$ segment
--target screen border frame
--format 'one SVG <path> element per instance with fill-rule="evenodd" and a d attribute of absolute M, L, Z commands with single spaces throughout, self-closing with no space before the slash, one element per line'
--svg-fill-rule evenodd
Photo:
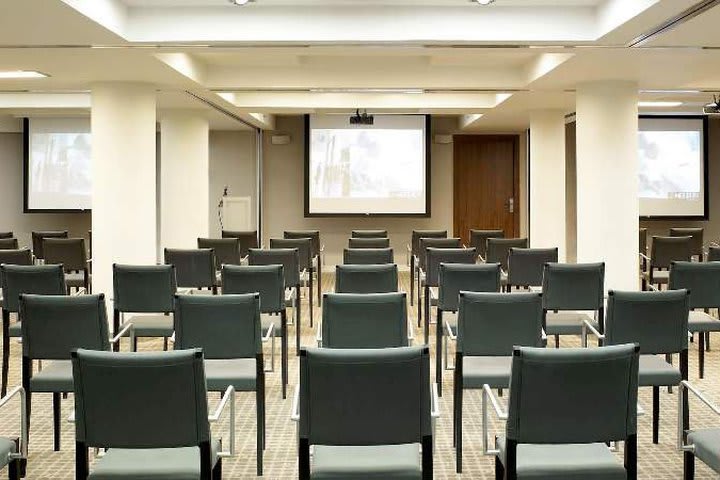
<path fill-rule="evenodd" d="M 421 115 L 415 114 L 410 114 L 416 116 L 423 116 L 425 119 L 425 212 L 421 213 L 309 213 L 309 173 L 310 151 L 310 114 L 304 114 L 303 118 L 304 120 L 304 218 L 322 218 L 363 217 L 367 218 L 371 217 L 420 218 L 431 218 L 431 160 L 432 134 L 431 130 L 432 124 L 432 116 L 428 114 Z"/>
<path fill-rule="evenodd" d="M 639 218 L 642 221 L 669 221 L 676 220 L 705 221 L 709 220 L 709 176 L 708 165 L 709 161 L 708 157 L 709 153 L 709 123 L 707 115 L 660 114 L 656 115 L 648 114 L 638 115 L 638 119 L 689 119 L 702 120 L 703 130 L 703 187 L 704 192 L 703 207 L 703 215 L 650 215 L 646 216 L 640 215 Z M 640 128 L 638 124 L 638 132 L 640 132 Z M 638 203 L 640 198 L 638 195 Z"/>

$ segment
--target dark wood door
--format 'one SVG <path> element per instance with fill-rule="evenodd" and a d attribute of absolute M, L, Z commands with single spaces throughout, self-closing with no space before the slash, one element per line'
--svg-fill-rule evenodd
<path fill-rule="evenodd" d="M 504 229 L 506 237 L 518 237 L 519 230 L 519 135 L 455 135 L 454 140 L 454 236 L 462 238 L 467 245 L 470 229 Z"/>

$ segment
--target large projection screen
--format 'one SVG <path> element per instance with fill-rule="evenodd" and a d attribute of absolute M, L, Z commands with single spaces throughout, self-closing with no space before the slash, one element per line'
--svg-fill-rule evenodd
<path fill-rule="evenodd" d="M 349 125 L 349 115 L 308 115 L 306 119 L 305 198 L 305 216 L 351 216 L 362 215 L 429 216 L 429 115 L 374 115 L 374 125 Z"/>
<path fill-rule="evenodd" d="M 24 192 L 24 208 L 26 212 L 65 212 L 90 210 L 92 195 L 90 118 L 46 118 L 38 117 L 24 120 L 25 149 L 24 168 L 25 185 Z"/>
<path fill-rule="evenodd" d="M 707 121 L 705 117 L 696 117 L 641 116 L 639 122 L 639 208 L 641 217 L 669 219 L 676 218 L 692 218 L 703 219 L 707 218 Z"/>

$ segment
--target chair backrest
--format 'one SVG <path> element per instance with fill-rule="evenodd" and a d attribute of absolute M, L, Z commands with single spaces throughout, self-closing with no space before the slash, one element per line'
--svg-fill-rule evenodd
<path fill-rule="evenodd" d="M 6 264 L 7 265 L 33 265 L 33 258 L 30 249 L 25 248 L 23 249 L 0 250 L 0 265 Z M 2 269 L 0 269 L 0 289 L 3 289 Z"/>
<path fill-rule="evenodd" d="M 15 238 L 9 237 L 11 238 L 0 238 L 0 250 L 14 250 L 18 249 L 18 240 Z"/>
<path fill-rule="evenodd" d="M 476 264 L 477 252 L 475 248 L 440 248 L 430 247 L 426 249 L 426 273 L 425 284 L 431 287 L 435 287 L 439 285 L 439 268 L 441 264 L 459 263 L 466 264 Z"/>
<path fill-rule="evenodd" d="M 44 259 L 43 240 L 45 238 L 68 238 L 68 230 L 62 231 L 34 231 L 31 233 L 32 239 L 32 243 L 33 253 L 37 259 Z"/>
<path fill-rule="evenodd" d="M 708 248 L 708 252 L 706 260 L 709 262 L 718 261 L 720 261 L 720 247 L 714 246 L 709 246 Z"/>
<path fill-rule="evenodd" d="M 383 237 L 374 238 L 366 237 L 361 237 L 359 238 L 352 238 L 348 239 L 348 248 L 390 248 L 390 242 L 389 238 Z"/>
<path fill-rule="evenodd" d="M 506 271 L 508 270 L 508 262 L 509 252 L 511 248 L 528 248 L 528 242 L 527 238 L 488 238 L 486 242 L 487 251 L 486 260 L 487 263 L 500 263 L 502 269 Z"/>
<path fill-rule="evenodd" d="M 222 238 L 235 238 L 239 239 L 241 257 L 244 257 L 248 255 L 249 249 L 259 247 L 258 233 L 256 230 L 248 231 L 236 231 L 222 230 L 221 235 Z"/>
<path fill-rule="evenodd" d="M 283 265 L 225 265 L 222 270 L 222 295 L 233 294 L 246 294 L 259 293 L 260 311 L 264 313 L 276 313 L 285 310 L 285 287 L 283 271 Z"/>
<path fill-rule="evenodd" d="M 470 246 L 476 248 L 478 254 L 484 258 L 487 256 L 487 239 L 492 238 L 504 238 L 504 231 L 500 229 L 484 230 L 474 229 L 470 229 L 470 238 L 469 240 Z"/>
<path fill-rule="evenodd" d="M 88 447 L 111 448 L 173 448 L 199 446 L 210 441 L 206 384 L 202 350 L 198 349 L 162 352 L 124 353 L 103 352 L 80 349 L 72 353 L 74 386 L 76 441 L 84 443 Z"/>
<path fill-rule="evenodd" d="M 321 246 L 320 239 L 320 230 L 291 230 L 289 231 L 284 231 L 283 237 L 287 239 L 306 238 L 312 238 L 312 245 L 311 254 L 313 257 L 319 255 Z"/>
<path fill-rule="evenodd" d="M 0 238 L 4 238 L 2 239 L 8 238 L 12 238 L 14 237 L 14 233 L 11 231 L 0 231 Z"/>
<path fill-rule="evenodd" d="M 322 332 L 323 346 L 330 348 L 381 348 L 407 346 L 408 342 L 407 331 L 407 317 L 406 294 L 402 292 L 388 293 L 354 294 L 346 293 L 326 293 L 323 298 L 322 323 Z"/>
<path fill-rule="evenodd" d="M 164 253 L 165 264 L 171 265 L 175 266 L 177 284 L 179 287 L 192 288 L 213 287 L 216 283 L 215 267 L 216 263 L 213 249 L 173 249 L 165 248 Z"/>
<path fill-rule="evenodd" d="M 424 237 L 419 240 L 419 247 L 417 255 L 419 261 L 418 265 L 422 270 L 426 270 L 427 254 L 427 248 L 462 248 L 462 240 L 459 238 L 437 238 L 433 237 L 427 238 Z"/>
<path fill-rule="evenodd" d="M 703 242 L 704 232 L 704 228 L 700 227 L 674 227 L 669 230 L 670 237 L 680 237 L 689 236 L 691 237 L 690 246 L 690 254 L 693 256 L 702 256 L 704 247 Z"/>
<path fill-rule="evenodd" d="M 553 349 L 520 347 L 515 349 L 513 356 L 506 433 L 508 440 L 519 443 L 548 444 L 591 443 L 624 440 L 637 432 L 638 350 L 634 343 L 609 347 L 588 349 L 580 348 Z M 588 408 L 592 408 L 592 414 L 588 414 Z"/>
<path fill-rule="evenodd" d="M 214 252 L 216 263 L 215 269 L 219 271 L 224 264 L 232 265 L 238 265 L 241 263 L 240 244 L 240 239 L 236 238 L 223 238 L 219 239 L 209 238 L 197 238 L 197 245 L 198 249 L 212 249 Z"/>
<path fill-rule="evenodd" d="M 390 264 L 394 263 L 394 253 L 392 248 L 352 248 L 343 250 L 343 264 Z"/>
<path fill-rule="evenodd" d="M 638 343 L 642 354 L 661 354 L 678 353 L 688 348 L 688 337 L 689 294 L 687 290 L 678 290 L 634 292 L 610 291 L 608 296 L 605 332 L 605 341 L 608 345 L 628 343 Z"/>
<path fill-rule="evenodd" d="M 585 263 L 579 264 L 545 263 L 542 280 L 543 306 L 544 310 L 593 310 L 598 311 L 604 307 L 604 277 L 605 267 L 604 263 Z"/>
<path fill-rule="evenodd" d="M 107 315 L 104 294 L 71 296 L 65 295 L 46 295 L 24 294 L 20 296 L 20 312 L 23 343 L 23 356 L 33 359 L 70 360 L 72 351 L 77 348 L 110 351 Z"/>
<path fill-rule="evenodd" d="M 651 268 L 660 268 L 669 269 L 672 262 L 677 261 L 690 261 L 691 257 L 691 245 L 692 237 L 688 236 L 676 237 L 656 236 L 652 236 L 652 240 L 650 260 Z"/>
<path fill-rule="evenodd" d="M 470 356 L 511 356 L 514 346 L 542 346 L 542 308 L 541 295 L 536 292 L 511 294 L 461 291 L 459 297 L 457 351 Z"/>
<path fill-rule="evenodd" d="M 352 230 L 351 235 L 352 238 L 385 238 L 389 236 L 387 230 Z"/>
<path fill-rule="evenodd" d="M 638 250 L 640 253 L 647 254 L 647 228 L 640 228 L 639 231 L 639 250 Z"/>
<path fill-rule="evenodd" d="M 173 265 L 127 265 L 113 264 L 113 295 L 114 309 L 121 312 L 148 313 L 165 313 L 172 312 L 174 308 L 174 298 L 177 288 L 175 268 Z"/>
<path fill-rule="evenodd" d="M 308 270 L 312 267 L 313 249 L 313 240 L 309 236 L 304 238 L 272 239 L 270 239 L 270 249 L 285 249 L 296 248 L 298 251 L 299 270 Z"/>
<path fill-rule="evenodd" d="M 673 262 L 670 269 L 669 286 L 670 289 L 684 289 L 689 291 L 689 309 L 702 308 L 716 308 L 720 307 L 720 263 L 714 262 Z"/>
<path fill-rule="evenodd" d="M 438 308 L 444 311 L 457 311 L 460 291 L 479 292 L 499 292 L 501 287 L 500 270 L 500 264 L 486 264 L 440 263 L 439 271 Z"/>
<path fill-rule="evenodd" d="M 335 293 L 386 293 L 398 291 L 398 269 L 396 264 L 370 264 L 366 265 L 336 265 Z"/>
<path fill-rule="evenodd" d="M 24 294 L 57 295 L 63 295 L 67 293 L 63 269 L 61 265 L 20 265 L 2 264 L 0 268 L 2 280 L 3 299 L 2 308 L 8 312 L 19 312 L 19 295 Z"/>
<path fill-rule="evenodd" d="M 544 265 L 549 262 L 556 263 L 558 260 L 558 248 L 521 248 L 511 247 L 508 259 L 508 285 L 523 286 L 541 286 L 543 283 L 543 275 Z"/>
<path fill-rule="evenodd" d="M 411 255 L 418 255 L 419 250 L 420 246 L 420 238 L 447 238 L 448 235 L 447 230 L 413 230 L 411 237 Z"/>
<path fill-rule="evenodd" d="M 193 348 L 201 348 L 206 359 L 254 358 L 261 353 L 260 299 L 258 292 L 249 294 L 201 295 L 177 295 L 175 299 L 175 311 L 174 315 L 175 337 L 174 349 L 179 350 Z"/>
<path fill-rule="evenodd" d="M 299 253 L 297 248 L 289 248 L 283 249 L 277 248 L 275 249 L 250 249 L 248 259 L 250 265 L 282 265 L 285 287 L 290 288 L 298 286 L 300 282 Z"/>
<path fill-rule="evenodd" d="M 87 261 L 87 251 L 85 245 L 85 240 L 82 238 L 59 238 L 47 237 L 42 240 L 44 259 L 46 264 L 62 264 L 66 272 L 75 271 L 81 271 L 88 268 Z"/>
<path fill-rule="evenodd" d="M 377 445 L 419 443 L 426 437 L 432 435 L 429 369 L 429 348 L 425 346 L 379 349 L 302 349 L 300 355 L 299 438 L 307 440 L 309 444 L 336 445 Z"/>

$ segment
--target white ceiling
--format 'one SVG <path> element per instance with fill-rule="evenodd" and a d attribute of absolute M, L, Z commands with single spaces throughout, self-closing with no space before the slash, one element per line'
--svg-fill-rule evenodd
<path fill-rule="evenodd" d="M 232 7 L 228 0 L 121 0 L 126 6 L 133 7 L 165 8 L 188 7 L 210 7 L 227 6 Z M 599 6 L 606 0 L 497 0 L 492 7 L 503 6 L 521 7 L 534 6 Z M 358 0 L 252 0 L 251 7 L 260 6 L 283 6 L 308 5 L 317 6 L 340 5 L 347 5 L 358 6 Z M 450 6 L 466 5 L 473 0 L 363 0 L 362 5 L 383 5 L 387 6 L 402 5 L 415 6 L 419 5 Z"/>

